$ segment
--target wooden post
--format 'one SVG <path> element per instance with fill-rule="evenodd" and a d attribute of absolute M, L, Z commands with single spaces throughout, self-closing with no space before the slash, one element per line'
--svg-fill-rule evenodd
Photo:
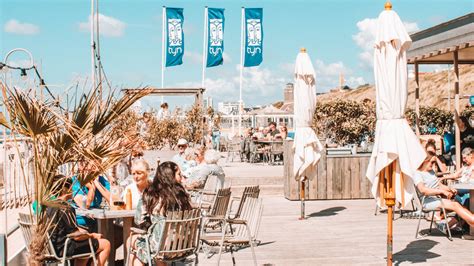
<path fill-rule="evenodd" d="M 420 136 L 419 125 L 419 120 L 420 112 L 419 107 L 420 109 L 419 102 L 419 67 L 418 62 L 415 61 L 414 67 L 415 69 L 415 115 L 416 113 L 415 122 L 415 130 L 418 137 Z"/>
<path fill-rule="evenodd" d="M 305 218 L 305 177 L 301 182 L 300 192 L 301 206 L 301 215 L 299 219 L 300 220 L 304 220 Z"/>
<path fill-rule="evenodd" d="M 457 50 L 453 52 L 454 70 L 455 78 L 454 82 L 455 98 L 455 111 L 458 116 L 459 114 L 459 78 L 458 57 L 458 52 Z M 460 169 L 461 165 L 461 155 L 460 136 L 460 132 L 457 123 L 455 123 L 455 138 L 456 160 L 456 170 Z"/>
<path fill-rule="evenodd" d="M 397 160 L 396 160 L 382 170 L 381 173 L 383 173 L 384 180 L 383 184 L 384 184 L 384 193 L 385 202 L 387 206 L 388 210 L 387 223 L 387 265 L 393 265 L 393 211 L 395 203 L 395 192 L 396 172 Z"/>

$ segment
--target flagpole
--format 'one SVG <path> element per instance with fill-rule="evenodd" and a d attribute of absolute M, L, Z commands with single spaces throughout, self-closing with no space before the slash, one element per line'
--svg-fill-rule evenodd
<path fill-rule="evenodd" d="M 205 9 L 204 20 L 204 30 L 203 43 L 202 70 L 202 88 L 205 88 L 205 72 L 206 68 L 207 52 L 208 46 L 207 48 L 208 38 L 207 39 L 208 31 L 207 27 L 208 13 L 208 8 L 206 5 Z"/>
<path fill-rule="evenodd" d="M 244 54 L 243 49 L 244 51 L 244 42 L 245 40 L 244 35 L 245 15 L 245 7 L 242 7 L 241 29 L 241 46 L 240 67 L 240 79 L 239 100 L 239 114 L 238 131 L 239 137 L 242 133 L 242 114 L 243 104 L 242 97 L 243 77 L 243 63 L 244 59 L 243 58 Z"/>
<path fill-rule="evenodd" d="M 166 8 L 167 7 L 163 6 L 162 15 L 162 59 L 161 78 L 161 87 L 163 90 L 164 86 L 164 80 L 165 62 L 165 45 L 166 47 L 165 40 L 165 33 L 166 15 Z M 164 100 L 164 96 L 161 96 L 161 104 L 163 104 Z"/>
<path fill-rule="evenodd" d="M 95 47 L 94 40 L 94 20 L 95 22 L 94 13 L 94 0 L 91 0 L 91 19 L 90 24 L 91 52 L 91 75 L 92 89 L 95 89 L 96 85 L 95 80 L 95 64 L 94 45 Z"/>

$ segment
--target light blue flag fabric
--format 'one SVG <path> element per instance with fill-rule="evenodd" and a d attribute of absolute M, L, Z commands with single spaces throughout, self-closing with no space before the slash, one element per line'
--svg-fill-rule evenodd
<path fill-rule="evenodd" d="M 244 67 L 249 67 L 256 66 L 260 65 L 263 60 L 263 8 L 245 8 L 245 48 Z"/>
<path fill-rule="evenodd" d="M 184 38 L 183 25 L 184 19 L 183 12 L 183 8 L 166 8 L 166 34 L 167 38 L 166 47 L 166 67 L 180 65 L 183 63 L 182 60 L 184 53 Z"/>
<path fill-rule="evenodd" d="M 208 23 L 207 21 L 208 30 L 207 60 L 206 67 L 212 67 L 224 64 L 223 63 L 224 41 L 224 24 L 225 20 L 224 13 L 224 9 L 220 8 L 208 8 Z"/>

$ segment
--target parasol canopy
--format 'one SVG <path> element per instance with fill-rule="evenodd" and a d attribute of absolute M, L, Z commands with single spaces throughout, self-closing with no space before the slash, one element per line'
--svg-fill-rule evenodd
<path fill-rule="evenodd" d="M 294 107 L 295 133 L 293 148 L 295 150 L 294 157 L 294 176 L 298 181 L 306 177 L 311 180 L 316 174 L 316 166 L 321 156 L 322 146 L 314 131 L 311 127 L 316 106 L 315 77 L 315 72 L 309 56 L 303 48 L 297 56 L 295 67 Z"/>
<path fill-rule="evenodd" d="M 410 201 L 414 193 L 414 186 L 411 178 L 426 156 L 425 152 L 418 139 L 410 127 L 404 116 L 407 99 L 407 65 L 406 52 L 411 44 L 411 40 L 402 22 L 396 12 L 392 10 L 383 10 L 378 18 L 374 55 L 374 66 L 376 97 L 376 111 L 377 119 L 374 146 L 368 167 L 366 175 L 372 184 L 372 194 L 377 200 L 378 206 L 383 206 L 384 202 L 380 196 L 379 185 L 379 175 L 382 170 L 396 160 L 395 172 L 395 200 L 404 206 Z"/>

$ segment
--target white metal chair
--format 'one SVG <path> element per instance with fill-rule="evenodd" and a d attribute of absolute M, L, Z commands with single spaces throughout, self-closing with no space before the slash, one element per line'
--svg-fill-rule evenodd
<path fill-rule="evenodd" d="M 91 239 L 88 239 L 89 244 L 90 248 L 90 252 L 71 256 L 67 256 L 66 251 L 71 240 L 73 235 L 69 234 L 66 239 L 64 247 L 64 251 L 62 256 L 56 253 L 54 246 L 50 238 L 49 231 L 47 234 L 48 243 L 44 251 L 44 255 L 45 261 L 50 262 L 58 262 L 64 265 L 68 264 L 69 266 L 71 260 L 79 259 L 92 258 L 95 266 L 97 263 Z M 25 241 L 27 252 L 31 252 L 29 248 L 32 241 L 35 233 L 36 223 L 29 214 L 19 213 L 19 217 L 18 221 Z"/>
<path fill-rule="evenodd" d="M 226 219 L 220 235 L 206 235 L 201 238 L 202 242 L 210 246 L 219 246 L 218 265 L 220 261 L 223 247 L 229 247 L 231 252 L 233 263 L 235 266 L 234 247 L 250 246 L 254 263 L 254 265 L 257 265 L 257 261 L 254 248 L 257 238 L 263 211 L 263 206 L 262 199 L 247 197 L 239 217 Z"/>
<path fill-rule="evenodd" d="M 418 238 L 419 234 L 419 229 L 421 221 L 421 220 L 424 216 L 424 214 L 428 214 L 431 213 L 431 219 L 430 224 L 429 233 L 431 233 L 434 221 L 434 216 L 435 212 L 441 210 L 444 216 L 444 220 L 447 230 L 447 238 L 451 241 L 453 240 L 451 234 L 451 233 L 448 222 L 448 218 L 447 213 L 442 203 L 441 202 L 441 207 L 437 209 L 427 209 L 423 207 L 424 201 L 426 197 L 422 195 L 422 194 L 415 186 L 416 194 L 421 208 L 418 217 L 419 221 L 417 226 L 415 238 Z M 437 197 L 441 199 L 438 195 Z"/>

